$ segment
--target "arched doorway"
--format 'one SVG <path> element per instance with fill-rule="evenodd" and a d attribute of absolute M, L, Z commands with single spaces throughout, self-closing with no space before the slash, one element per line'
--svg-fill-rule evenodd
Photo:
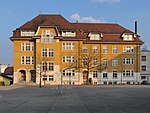
<path fill-rule="evenodd" d="M 87 76 L 87 71 L 83 71 L 83 84 L 86 85 L 87 83 L 87 78 L 88 74 Z"/>
<path fill-rule="evenodd" d="M 20 81 L 26 81 L 26 72 L 27 71 L 23 70 L 18 71 L 20 72 Z"/>
<path fill-rule="evenodd" d="M 31 76 L 31 80 L 32 82 L 36 82 L 36 74 L 35 70 L 30 70 Z"/>

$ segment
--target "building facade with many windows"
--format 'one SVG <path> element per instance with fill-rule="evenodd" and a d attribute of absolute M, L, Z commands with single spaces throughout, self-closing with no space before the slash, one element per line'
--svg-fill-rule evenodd
<path fill-rule="evenodd" d="M 14 45 L 14 83 L 18 83 L 22 81 L 28 82 L 32 81 L 37 83 L 53 85 L 64 84 L 75 84 L 77 85 L 89 83 L 92 84 L 116 84 L 125 83 L 132 84 L 140 82 L 140 45 L 144 43 L 139 39 L 139 35 L 117 24 L 101 23 L 72 23 L 68 22 L 65 18 L 60 15 L 39 15 L 15 30 L 12 37 L 10 37 Z"/>

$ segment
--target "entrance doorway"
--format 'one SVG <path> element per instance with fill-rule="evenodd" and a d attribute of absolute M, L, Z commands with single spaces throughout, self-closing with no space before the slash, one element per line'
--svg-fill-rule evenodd
<path fill-rule="evenodd" d="M 27 71 L 23 70 L 18 71 L 20 72 L 20 81 L 26 81 L 26 72 Z"/>
<path fill-rule="evenodd" d="M 30 71 L 31 75 L 31 80 L 32 82 L 36 82 L 36 74 L 35 70 L 32 70 Z"/>

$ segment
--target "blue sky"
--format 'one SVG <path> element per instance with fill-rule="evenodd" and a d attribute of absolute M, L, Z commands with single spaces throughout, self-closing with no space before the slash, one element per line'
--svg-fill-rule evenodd
<path fill-rule="evenodd" d="M 137 20 L 138 22 L 138 32 L 147 47 L 150 48 L 150 32 L 149 28 L 150 24 L 150 0 L 0 0 L 0 37 L 1 41 L 0 42 L 0 64 L 13 64 L 13 44 L 9 39 L 10 36 L 12 36 L 12 32 L 17 28 L 26 22 L 32 19 L 39 14 L 59 14 L 59 13 L 65 17 L 65 18 L 71 22 L 75 22 L 77 20 L 80 22 L 99 22 L 116 23 L 116 22 L 124 27 L 134 31 L 134 21 Z"/>

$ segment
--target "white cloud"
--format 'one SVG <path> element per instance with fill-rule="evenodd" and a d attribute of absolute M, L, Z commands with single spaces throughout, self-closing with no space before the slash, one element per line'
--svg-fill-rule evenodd
<path fill-rule="evenodd" d="M 105 20 L 101 19 L 97 19 L 91 16 L 86 17 L 82 17 L 82 19 L 79 14 L 76 13 L 72 15 L 71 14 L 70 18 L 76 21 L 83 23 L 102 23 L 107 22 Z"/>
<path fill-rule="evenodd" d="M 122 0 L 92 0 L 90 1 L 102 3 L 108 2 L 106 3 L 118 3 Z"/>

